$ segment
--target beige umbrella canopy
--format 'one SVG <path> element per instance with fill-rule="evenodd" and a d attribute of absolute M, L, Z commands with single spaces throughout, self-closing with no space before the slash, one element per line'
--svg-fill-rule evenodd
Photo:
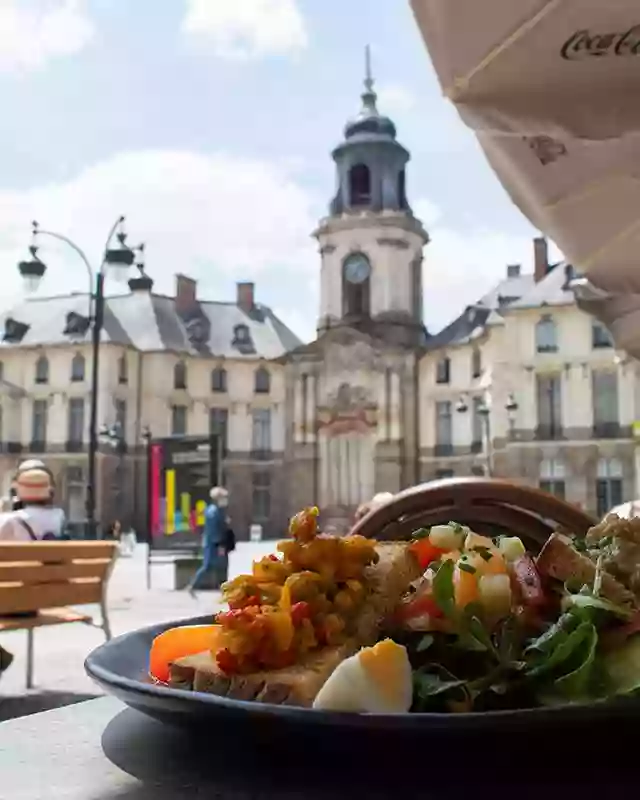
<path fill-rule="evenodd" d="M 617 139 L 594 142 L 572 139 L 559 140 L 546 136 L 523 137 L 478 133 L 478 139 L 490 164 L 515 203 L 534 225 L 552 238 L 568 259 L 596 285 L 612 292 L 631 292 L 640 290 L 640 135 L 634 134 Z"/>
<path fill-rule="evenodd" d="M 553 239 L 578 271 L 586 276 L 575 289 L 579 304 L 608 325 L 618 346 L 640 358 L 640 102 L 640 0 L 410 0 L 413 10 L 445 94 L 453 101 L 463 120 L 475 130 L 488 161 L 516 204 L 535 226 Z"/>
<path fill-rule="evenodd" d="M 573 137 L 593 139 L 616 138 L 625 133 L 640 129 L 640 106 L 636 101 L 640 87 L 640 7 L 637 0 L 411 0 L 414 13 L 445 94 L 455 103 L 463 119 L 474 129 L 511 133 L 544 133 L 557 137 Z"/>

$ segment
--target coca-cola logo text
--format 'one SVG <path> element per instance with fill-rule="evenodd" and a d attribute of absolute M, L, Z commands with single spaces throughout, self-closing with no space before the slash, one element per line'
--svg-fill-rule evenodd
<path fill-rule="evenodd" d="M 591 57 L 616 56 L 640 56 L 640 23 L 623 33 L 593 33 L 587 29 L 577 31 L 565 42 L 560 51 L 562 58 L 569 60 L 576 60 Z"/>

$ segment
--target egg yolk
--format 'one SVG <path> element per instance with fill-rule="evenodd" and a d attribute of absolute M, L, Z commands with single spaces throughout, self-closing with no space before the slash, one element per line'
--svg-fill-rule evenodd
<path fill-rule="evenodd" d="M 379 690 L 390 702 L 402 706 L 404 694 L 407 657 L 405 648 L 389 639 L 385 639 L 373 646 L 362 650 L 359 655 L 360 663 L 366 674 Z"/>

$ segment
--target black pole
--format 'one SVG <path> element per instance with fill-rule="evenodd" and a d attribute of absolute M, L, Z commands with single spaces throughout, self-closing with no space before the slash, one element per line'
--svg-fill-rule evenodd
<path fill-rule="evenodd" d="M 104 274 L 102 270 L 97 273 L 94 301 L 95 305 L 92 332 L 92 375 L 90 400 L 89 440 L 88 463 L 88 476 L 86 492 L 87 538 L 97 539 L 96 518 L 96 462 L 98 446 L 98 408 L 100 343 L 104 317 Z"/>
<path fill-rule="evenodd" d="M 146 571 L 147 590 L 151 589 L 151 554 L 153 539 L 152 522 L 153 518 L 151 485 L 152 479 L 152 460 L 151 456 L 152 450 L 152 439 L 151 432 L 147 431 L 145 436 L 146 450 L 146 496 L 147 500 L 146 507 L 147 548 Z"/>

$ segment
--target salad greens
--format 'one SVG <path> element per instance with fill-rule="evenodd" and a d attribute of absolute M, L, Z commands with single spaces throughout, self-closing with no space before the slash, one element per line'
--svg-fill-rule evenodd
<path fill-rule="evenodd" d="M 613 652 L 601 646 L 601 634 L 611 623 L 628 621 L 635 613 L 598 596 L 600 582 L 596 580 L 593 591 L 584 587 L 577 593 L 565 592 L 561 605 L 561 616 L 535 637 L 528 636 L 514 613 L 491 629 L 483 622 L 482 609 L 472 602 L 461 611 L 455 604 L 454 561 L 446 560 L 438 564 L 432 584 L 434 600 L 455 633 L 432 632 L 427 634 L 416 634 L 408 644 L 414 667 L 414 711 L 452 710 L 482 710 L 591 701 L 640 690 L 640 636 L 631 639 Z"/>

